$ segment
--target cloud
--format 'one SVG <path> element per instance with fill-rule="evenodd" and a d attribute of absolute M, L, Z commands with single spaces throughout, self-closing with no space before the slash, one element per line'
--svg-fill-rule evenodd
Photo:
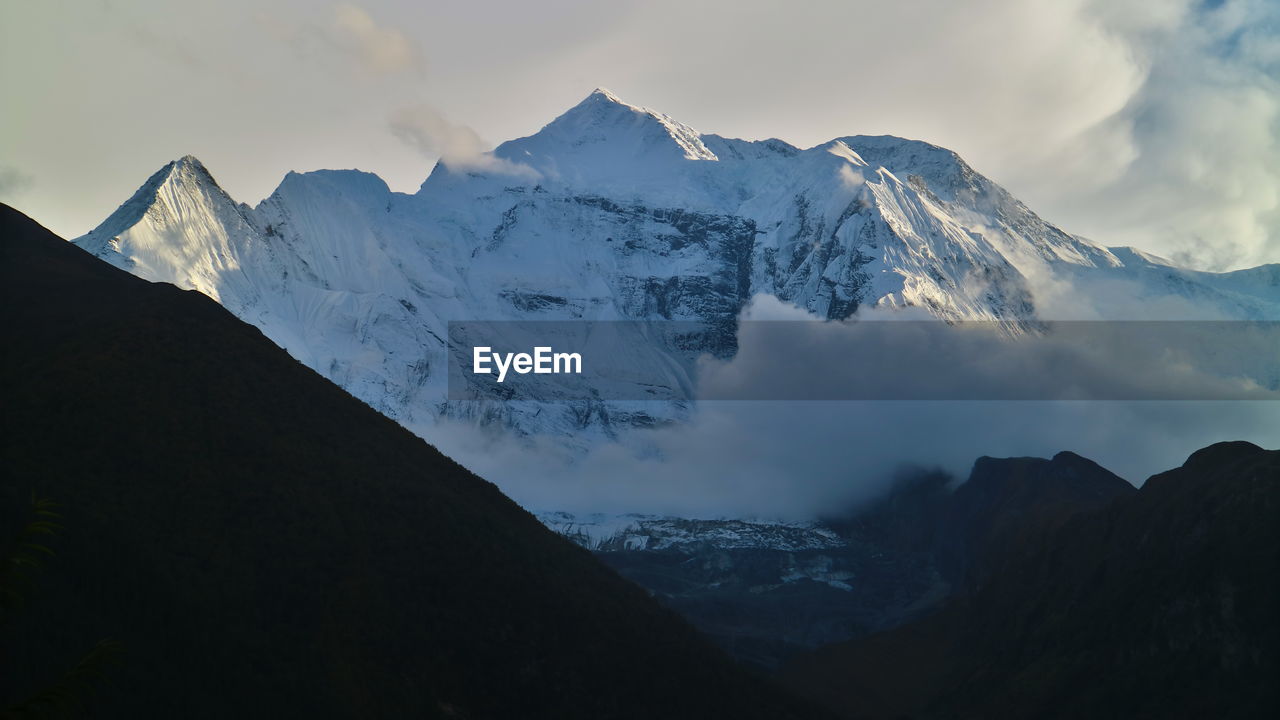
<path fill-rule="evenodd" d="M 1129 244 L 1165 254 L 1182 263 L 1215 270 L 1247 266 L 1280 259 L 1280 54 L 1276 30 L 1280 22 L 1280 4 L 1248 0 L 1230 0 L 1216 4 L 1184 2 L 1144 3 L 1102 3 L 1086 8 L 1100 26 L 1126 44 L 1134 66 L 1143 68 L 1143 81 L 1133 89 L 1122 108 L 1066 141 L 1044 167 L 1027 169 L 1049 175 L 1068 158 L 1089 153 L 1089 148 L 1121 147 L 1119 152 L 1076 174 L 1058 178 L 1063 183 L 1050 207 L 1079 230 L 1113 244 Z"/>
<path fill-rule="evenodd" d="M 843 164 L 839 166 L 838 174 L 838 178 L 846 190 L 860 191 L 866 186 L 866 180 L 863 172 L 859 169 L 854 169 L 851 165 Z"/>
<path fill-rule="evenodd" d="M 0 200 L 7 201 L 15 199 L 30 190 L 34 185 L 34 177 L 12 166 L 0 166 Z"/>
<path fill-rule="evenodd" d="M 416 430 L 452 457 L 496 484 L 520 503 L 533 509 L 615 513 L 640 512 L 698 517 L 747 516 L 805 518 L 843 510 L 882 494 L 903 466 L 938 467 L 963 478 L 978 455 L 1047 457 L 1068 449 L 1095 460 L 1133 482 L 1178 465 L 1194 450 L 1220 440 L 1246 439 L 1262 445 L 1273 444 L 1280 424 L 1280 401 L 991 400 L 713 401 L 702 399 L 688 420 L 666 428 L 632 431 L 579 456 L 552 441 L 535 439 L 525 443 L 475 432 L 474 426 L 446 423 Z M 765 388 L 803 382 L 810 388 L 831 382 L 830 395 L 841 396 L 841 382 L 850 365 L 866 361 L 887 382 L 910 383 L 926 370 L 884 344 L 871 344 L 858 327 L 823 321 L 772 298 L 758 298 L 744 315 L 739 352 L 732 360 L 710 369 L 721 375 L 703 379 L 707 386 L 726 379 Z M 1114 369 L 1103 381 L 1148 388 L 1153 383 L 1202 384 L 1216 393 L 1221 380 L 1195 371 L 1184 362 L 1146 363 L 1106 355 L 1077 338 L 1049 339 L 1039 344 L 976 336 L 950 344 L 946 360 L 969 367 L 984 381 L 1002 378 L 1025 385 L 1069 383 L 1075 379 L 1098 382 L 1089 374 Z M 755 335 L 763 326 L 753 321 L 790 321 L 793 326 L 786 353 L 778 353 L 777 335 Z M 1084 372 L 1070 368 L 1082 358 L 1093 361 Z M 887 315 L 873 311 L 859 316 L 868 322 Z M 1256 369 L 1275 371 L 1263 358 Z"/>
<path fill-rule="evenodd" d="M 903 467 L 937 467 L 963 479 L 977 456 L 1050 456 L 1065 449 L 1079 452 L 1138 484 L 1154 473 L 1180 465 L 1191 451 L 1218 441 L 1242 439 L 1272 447 L 1280 421 L 1280 406 L 1265 402 L 951 402 L 900 401 L 790 402 L 707 402 L 681 427 L 629 433 L 578 458 L 549 441 L 517 442 L 476 433 L 474 427 L 445 423 L 423 431 L 426 438 L 455 460 L 489 480 L 527 509 L 583 512 L 667 514 L 688 517 L 756 517 L 804 519 L 851 508 L 881 495 Z"/>
<path fill-rule="evenodd" d="M 364 72 L 382 76 L 411 73 L 421 76 L 426 74 L 426 63 L 417 43 L 399 29 L 380 24 L 361 6 L 349 3 L 340 3 L 332 7 L 327 18 L 310 14 L 299 18 L 259 8 L 250 16 L 256 24 L 313 66 L 316 60 L 337 57 L 344 63 L 354 62 Z"/>
<path fill-rule="evenodd" d="M 410 71 L 421 71 L 425 66 L 417 47 L 405 34 L 398 29 L 379 25 L 365 10 L 355 4 L 343 3 L 334 7 L 330 28 L 332 38 L 337 45 L 359 60 L 365 68 L 373 72 L 386 74 Z"/>
<path fill-rule="evenodd" d="M 400 108 L 391 115 L 388 122 L 391 132 L 398 138 L 428 158 L 438 158 L 449 168 L 466 172 L 484 172 L 514 176 L 536 180 L 540 175 L 531 167 L 496 157 L 489 150 L 489 145 L 470 127 L 453 123 L 432 107 L 427 105 Z"/>
<path fill-rule="evenodd" d="M 1035 4 L 1016 0 L 925 0 L 893 4 L 872 0 L 783 4 L 713 0 L 697 4 L 650 0 L 605 35 L 571 53 L 554 69 L 576 78 L 587 67 L 609 75 L 596 78 L 705 131 L 752 138 L 779 136 L 808 147 L 844 135 L 889 133 L 948 146 L 1054 223 L 1107 245 L 1132 245 L 1206 269 L 1227 269 L 1280 261 L 1280 4 L 1272 0 L 1060 0 Z M 670 81 L 691 74 L 717 78 L 714 86 Z M 622 65 L 617 58 L 644 57 L 647 62 Z M 672 27 L 668 19 L 677 11 L 683 22 Z"/>
<path fill-rule="evenodd" d="M 758 296 L 738 324 L 738 353 L 728 362 L 704 355 L 698 373 L 700 399 L 811 400 L 915 399 L 924 400 L 1227 400 L 1231 399 L 1280 400 L 1273 349 L 1280 346 L 1280 325 L 1238 322 L 1102 321 L 1039 322 L 1018 328 L 994 322 L 947 322 L 903 318 L 897 310 L 863 310 L 855 322 L 826 322 L 814 318 L 760 321 L 760 307 L 773 317 L 783 302 L 769 296 Z"/>

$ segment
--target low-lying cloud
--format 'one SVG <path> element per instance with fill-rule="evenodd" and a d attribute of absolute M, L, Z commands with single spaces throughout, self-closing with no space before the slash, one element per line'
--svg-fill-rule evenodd
<path fill-rule="evenodd" d="M 962 478 L 978 456 L 1049 456 L 1066 449 L 1093 459 L 1137 484 L 1152 474 L 1179 465 L 1190 452 L 1216 441 L 1245 439 L 1267 446 L 1280 431 L 1280 401 L 995 400 L 713 401 L 703 399 L 688 420 L 662 429 L 632 431 L 583 455 L 567 451 L 551 440 L 522 443 L 477 433 L 474 427 L 446 423 L 423 432 L 432 442 L 530 508 L 582 512 L 643 512 L 700 517 L 749 516 L 804 518 L 843 510 L 881 494 L 904 465 L 941 468 Z M 712 387 L 726 375 L 753 383 L 792 382 L 800 371 L 807 386 L 825 373 L 838 379 L 854 353 L 893 352 L 864 343 L 856 328 L 798 316 L 803 312 L 770 298 L 758 298 L 744 316 L 749 320 L 789 318 L 812 331 L 811 339 L 784 348 L 752 338 L 749 322 L 733 360 L 715 364 L 703 381 Z M 1010 382 L 1054 382 L 1058 365 L 1078 355 L 1070 346 L 1028 345 L 1006 339 L 976 338 L 952 346 L 959 351 L 954 360 L 997 375 L 1016 367 L 1024 376 Z M 1114 383 L 1191 382 L 1219 388 L 1222 379 L 1172 362 L 1164 366 L 1140 365 L 1116 368 Z M 879 369 L 907 382 L 919 368 L 887 362 Z M 1253 369 L 1274 369 L 1275 363 L 1264 357 Z M 790 359 L 805 355 L 802 372 Z"/>

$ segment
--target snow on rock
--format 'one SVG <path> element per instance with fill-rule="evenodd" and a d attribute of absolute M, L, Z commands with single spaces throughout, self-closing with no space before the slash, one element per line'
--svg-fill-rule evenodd
<path fill-rule="evenodd" d="M 527 397 L 490 405 L 450 403 L 446 395 L 448 324 L 451 320 L 685 320 L 705 326 L 700 350 L 721 356 L 733 352 L 736 317 L 754 294 L 770 294 L 825 318 L 844 319 L 863 307 L 917 307 L 945 320 L 1032 321 L 1079 306 L 1087 319 L 1142 319 L 1143 309 L 1171 299 L 1215 318 L 1280 319 L 1279 265 L 1220 274 L 1189 271 L 1131 249 L 1107 249 L 1049 224 L 948 149 L 890 136 L 849 136 L 804 150 L 778 140 L 747 141 L 702 134 L 666 115 L 626 103 L 599 89 L 534 135 L 504 143 L 493 152 L 500 163 L 456 169 L 439 162 L 416 194 L 392 193 L 376 175 L 351 170 L 289 173 L 271 196 L 253 208 L 234 202 L 195 158 L 185 157 L 163 167 L 99 227 L 73 242 L 133 274 L 205 293 L 263 332 L 303 362 L 392 418 L 419 432 L 444 415 L 587 444 L 625 427 L 677 422 L 685 409 L 674 403 L 541 403 Z M 668 369 L 652 392 L 675 391 L 690 384 L 686 361 L 657 344 L 627 359 L 638 367 Z"/>
<path fill-rule="evenodd" d="M 841 548 L 847 542 L 833 531 L 817 522 L 789 522 L 752 519 L 694 519 L 654 515 L 626 514 L 622 515 L 594 514 L 581 515 L 563 512 L 537 513 L 538 519 L 549 528 L 585 548 L 595 551 L 642 550 L 687 550 L 690 546 L 701 545 L 717 549 L 766 549 L 792 552 Z"/>

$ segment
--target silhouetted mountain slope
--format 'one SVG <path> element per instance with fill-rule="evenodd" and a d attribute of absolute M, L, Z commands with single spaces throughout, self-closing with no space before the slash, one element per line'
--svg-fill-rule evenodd
<path fill-rule="evenodd" d="M 93 700 L 93 717 L 615 717 L 795 717 L 797 704 L 735 666 L 680 620 L 582 550 L 555 536 L 493 487 L 302 365 L 205 295 L 139 280 L 60 240 L 11 208 L 0 206 L 0 286 L 8 325 L 3 364 L 3 477 L 0 494 L 6 510 L 24 503 L 32 490 L 60 502 L 66 527 L 27 607 L 1 626 L 0 703 L 7 704 L 52 680 L 100 637 L 124 644 L 125 657 Z"/>
<path fill-rule="evenodd" d="M 818 651 L 787 668 L 786 678 L 794 686 L 854 717 L 1123 718 L 1215 717 L 1251 718 L 1273 716 L 1280 707 L 1280 621 L 1275 612 L 1280 602 L 1280 451 L 1266 451 L 1247 443 L 1221 443 L 1194 453 L 1182 467 L 1151 477 L 1139 491 L 1120 498 L 1097 511 L 1066 519 L 1050 534 L 1021 533 L 996 560 L 988 580 L 935 615 L 885 633 Z"/>
<path fill-rule="evenodd" d="M 876 539 L 879 544 L 897 552 L 923 552 L 929 554 L 941 575 L 960 592 L 971 589 L 1005 560 L 1011 547 L 1025 547 L 1030 537 L 1047 533 L 1078 513 L 1097 510 L 1117 498 L 1137 492 L 1131 484 L 1092 461 L 1071 452 L 1060 452 L 1051 459 L 1029 457 L 1007 458 L 981 457 L 975 462 L 968 479 L 953 491 L 948 485 L 951 477 L 937 472 L 904 475 L 889 494 L 843 523 L 845 533 L 857 531 Z"/>
<path fill-rule="evenodd" d="M 1136 492 L 1134 486 L 1092 461 L 1070 452 L 1060 452 L 1050 460 L 1030 457 L 1000 459 L 981 457 L 975 462 L 968 481 L 958 488 L 943 520 L 942 534 L 948 541 L 939 549 L 942 572 L 963 592 L 981 582 L 1010 558 L 1079 513 L 1100 509 L 1116 499 Z"/>

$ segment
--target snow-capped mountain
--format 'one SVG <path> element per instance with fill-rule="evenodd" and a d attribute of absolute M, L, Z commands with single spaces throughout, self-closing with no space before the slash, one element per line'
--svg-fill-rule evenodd
<path fill-rule="evenodd" d="M 1061 312 L 1063 294 L 1079 296 L 1083 317 L 1131 316 L 1167 297 L 1191 303 L 1208 317 L 1280 320 L 1280 265 L 1215 275 L 1187 270 L 1132 249 L 1106 249 L 1051 225 L 947 149 L 893 137 L 849 136 L 804 150 L 778 140 L 748 141 L 703 134 L 661 113 L 626 103 L 600 89 L 533 135 L 505 143 L 476 163 L 438 163 L 416 194 L 394 193 L 376 175 L 357 171 L 290 172 L 272 195 L 253 208 L 232 200 L 193 156 L 167 164 L 97 228 L 75 241 L 81 247 L 142 277 L 204 292 L 262 331 L 299 360 L 418 433 L 443 415 L 588 441 L 619 426 L 646 426 L 680 417 L 681 403 L 569 401 L 551 405 L 518 395 L 505 402 L 450 402 L 446 391 L 450 320 L 681 320 L 700 328 L 678 353 L 665 341 L 629 353 L 624 361 L 645 370 L 647 398 L 671 400 L 691 386 L 690 362 L 699 351 L 727 357 L 735 349 L 736 318 L 754 294 L 772 295 L 825 318 L 845 318 L 862 307 L 919 307 L 944 320 L 1026 321 L 1044 318 L 1051 295 L 1053 312 Z M 1094 302 L 1104 294 L 1123 296 L 1129 302 Z"/>

